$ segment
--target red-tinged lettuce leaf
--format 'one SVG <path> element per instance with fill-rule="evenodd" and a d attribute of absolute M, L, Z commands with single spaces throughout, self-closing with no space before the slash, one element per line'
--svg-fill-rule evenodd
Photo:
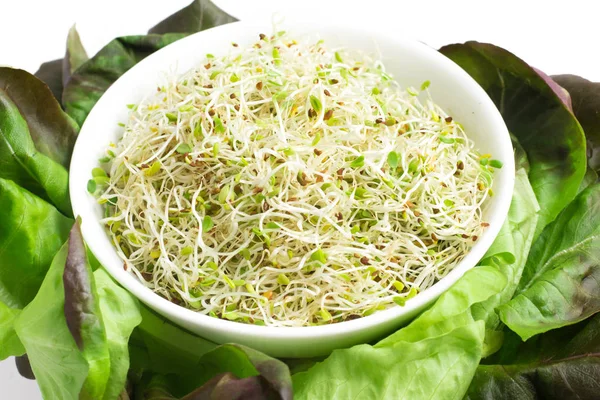
<path fill-rule="evenodd" d="M 523 343 L 515 336 L 508 336 L 502 351 L 492 364 L 479 366 L 465 398 L 469 400 L 536 399 L 597 399 L 600 388 L 600 317 L 597 316 L 579 324 L 543 334 Z"/>
<path fill-rule="evenodd" d="M 574 75 L 556 75 L 551 78 L 562 87 L 568 91 L 572 99 L 573 105 L 573 110 L 585 133 L 588 144 L 588 164 L 596 171 L 600 171 L 600 83 L 590 81 L 584 78 Z"/>
<path fill-rule="evenodd" d="M 62 78 L 63 64 L 64 59 L 55 59 L 57 60 L 48 61 L 41 64 L 39 68 L 34 74 L 34 76 L 46 84 L 49 88 L 54 96 L 56 100 L 60 102 L 62 98 L 63 88 Z"/>
<path fill-rule="evenodd" d="M 223 374 L 233 373 L 242 383 L 244 378 L 249 381 L 253 378 L 258 381 L 263 398 L 272 399 L 290 400 L 293 398 L 291 377 L 287 365 L 280 361 L 250 348 L 241 345 L 231 344 L 226 344 L 206 354 L 201 361 L 202 366 L 211 366 L 213 370 L 221 370 Z M 189 397 L 198 399 L 207 398 L 218 398 L 219 393 L 227 394 L 227 390 L 234 390 L 235 382 L 224 382 L 221 378 L 211 391 L 203 391 L 207 394 L 212 392 L 211 397 Z M 240 400 L 244 398 L 242 392 L 238 392 Z M 239 367 L 249 363 L 245 369 Z"/>
<path fill-rule="evenodd" d="M 566 107 L 573 113 L 573 109 L 572 100 L 570 94 L 566 89 L 561 86 L 549 76 L 542 71 L 532 66 L 532 68 L 544 81 L 553 91 L 557 97 L 559 97 Z"/>
<path fill-rule="evenodd" d="M 83 46 L 79 35 L 76 29 L 75 25 L 73 25 L 68 32 L 66 49 L 66 53 L 63 59 L 63 69 L 62 78 L 63 88 L 68 83 L 73 73 L 90 58 L 88 56 Z"/>
<path fill-rule="evenodd" d="M 224 373 L 215 377 L 196 390 L 181 398 L 184 400 L 201 400 L 220 399 L 243 400 L 253 400 L 276 399 L 276 394 L 272 392 L 264 378 L 257 376 L 239 379 L 230 373 Z"/>
<path fill-rule="evenodd" d="M 68 249 L 66 243 L 56 255 L 48 272 L 35 298 L 20 314 L 15 322 L 15 329 L 20 340 L 25 348 L 43 398 L 48 399 L 74 400 L 80 398 L 80 393 L 88 372 L 87 362 L 79 350 L 67 326 L 64 311 L 64 298 L 63 277 Z"/>
<path fill-rule="evenodd" d="M 202 356 L 196 365 L 192 366 L 187 371 L 176 374 L 163 375 L 150 373 L 146 375 L 134 390 L 142 399 L 184 399 L 188 400 L 215 399 L 256 399 L 291 400 L 293 396 L 291 379 L 288 368 L 284 363 L 244 346 L 232 344 L 225 344 L 217 347 Z"/>
<path fill-rule="evenodd" d="M 72 215 L 68 190 L 68 175 L 67 170 L 78 129 L 77 125 L 64 113 L 46 85 L 28 72 L 16 69 L 1 67 L 0 72 L 0 178 L 10 179 L 32 192 L 54 204 L 62 213 L 68 216 Z"/>
<path fill-rule="evenodd" d="M 65 241 L 74 221 L 63 215 L 51 205 L 21 187 L 14 182 L 0 178 L 0 257 L 2 264 L 0 271 L 0 301 L 10 308 L 21 309 L 34 299 L 40 287 L 56 253 Z"/>
<path fill-rule="evenodd" d="M 153 34 L 178 33 L 189 33 L 198 32 L 208 28 L 217 26 L 237 21 L 238 20 L 223 11 L 215 5 L 209 0 L 194 0 L 191 4 L 173 14 L 150 29 L 148 33 Z"/>
<path fill-rule="evenodd" d="M 195 374 L 191 375 L 189 383 L 195 381 L 203 385 L 183 397 L 188 400 L 215 399 L 221 398 L 234 399 L 260 399 L 289 400 L 293 399 L 291 377 L 288 368 L 283 362 L 241 345 L 227 344 L 218 347 L 204 355 L 195 369 Z"/>
<path fill-rule="evenodd" d="M 525 340 L 537 334 L 579 322 L 600 311 L 600 184 L 594 184 L 585 190 L 545 229 L 540 237 L 533 245 L 525 266 L 516 296 L 508 303 L 498 308 L 502 321 Z"/>
<path fill-rule="evenodd" d="M 110 371 L 110 358 L 105 329 L 101 314 L 99 301 L 92 269 L 87 259 L 86 248 L 81 233 L 79 221 L 76 221 L 70 233 L 68 251 L 63 277 L 65 303 L 64 304 L 64 312 L 67 326 L 77 345 L 88 365 L 88 374 L 82 390 L 82 396 L 92 399 L 99 399 L 103 398 Z"/>
<path fill-rule="evenodd" d="M 10 356 L 20 356 L 24 354 L 25 350 L 14 329 L 14 322 L 22 310 L 10 308 L 0 301 L 0 360 L 4 360 Z"/>
<path fill-rule="evenodd" d="M 59 103 L 62 98 L 63 88 L 69 80 L 73 72 L 81 65 L 88 60 L 87 54 L 82 44 L 78 33 L 74 25 L 69 31 L 66 44 L 66 53 L 64 58 L 50 61 L 41 64 L 38 70 L 34 75 L 39 79 L 48 85 L 48 86 Z"/>
<path fill-rule="evenodd" d="M 115 39 L 108 44 L 89 60 L 73 73 L 63 92 L 62 103 L 67 113 L 81 126 L 92 108 L 108 88 L 122 75 L 140 61 L 157 50 L 186 36 L 182 34 L 175 34 L 136 36 L 128 36 Z"/>
<path fill-rule="evenodd" d="M 28 356 L 26 354 L 19 356 L 15 357 L 15 365 L 20 375 L 26 379 L 35 380 L 35 376 L 32 370 L 29 360 Z"/>
<path fill-rule="evenodd" d="M 573 200 L 577 193 L 586 170 L 586 157 L 585 138 L 580 125 L 561 97 L 536 70 L 511 53 L 494 45 L 474 42 L 444 46 L 439 51 L 458 64 L 479 83 L 495 103 L 502 115 L 510 131 L 517 139 L 526 152 L 530 163 L 529 178 L 540 206 L 539 218 L 535 237 L 539 235 L 544 227 L 556 218 L 562 209 Z"/>
<path fill-rule="evenodd" d="M 59 103 L 55 100 L 47 86 L 34 76 L 23 70 L 2 67 L 0 71 L 0 96 L 12 102 L 26 122 L 29 134 L 38 151 L 65 168 L 69 167 L 72 150 L 78 133 L 78 126 L 62 110 Z M 21 132 L 22 136 L 28 132 Z"/>

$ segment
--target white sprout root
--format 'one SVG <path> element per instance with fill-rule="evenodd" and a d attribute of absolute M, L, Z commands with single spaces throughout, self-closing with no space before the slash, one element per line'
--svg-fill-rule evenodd
<path fill-rule="evenodd" d="M 491 192 L 493 169 L 502 166 L 488 155 L 478 155 L 462 127 L 431 101 L 425 88 L 404 90 L 386 73 L 382 63 L 358 52 L 343 49 L 327 50 L 322 41 L 294 40 L 282 33 L 262 38 L 248 49 L 234 45 L 226 57 L 207 56 L 206 64 L 175 78 L 131 110 L 122 140 L 106 152 L 105 171 L 95 169 L 98 201 L 106 205 L 105 223 L 126 267 L 147 287 L 172 302 L 215 317 L 268 326 L 304 326 L 345 321 L 398 305 L 439 281 L 464 257 L 487 225 L 482 219 L 482 205 Z"/>

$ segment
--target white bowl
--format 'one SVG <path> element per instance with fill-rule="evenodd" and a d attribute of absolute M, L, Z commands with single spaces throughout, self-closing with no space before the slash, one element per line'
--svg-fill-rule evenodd
<path fill-rule="evenodd" d="M 431 81 L 430 92 L 434 100 L 465 127 L 467 133 L 481 153 L 491 153 L 505 165 L 495 173 L 494 195 L 487 204 L 483 215 L 490 225 L 468 254 L 445 278 L 407 302 L 404 307 L 393 307 L 356 320 L 323 326 L 277 328 L 251 325 L 213 318 L 178 306 L 160 297 L 145 287 L 131 274 L 123 270 L 122 263 L 100 221 L 103 209 L 86 190 L 87 182 L 109 142 L 117 142 L 122 132 L 117 123 L 127 119 L 126 104 L 139 102 L 144 97 L 152 93 L 168 72 L 182 73 L 201 64 L 206 54 L 225 55 L 233 42 L 248 46 L 256 41 L 259 33 L 270 33 L 273 27 L 245 22 L 237 22 L 198 33 L 181 40 L 149 56 L 131 69 L 109 88 L 92 110 L 82 128 L 75 146 L 70 169 L 70 194 L 75 216 L 82 216 L 82 233 L 89 247 L 105 268 L 116 280 L 144 303 L 173 322 L 216 343 L 238 342 L 277 357 L 307 357 L 327 354 L 334 349 L 372 341 L 399 328 L 427 307 L 481 259 L 497 235 L 509 209 L 514 183 L 514 165 L 512 144 L 504 122 L 492 101 L 474 80 L 458 66 L 435 50 L 423 44 L 401 37 L 392 37 L 352 26 L 326 24 L 313 21 L 309 23 L 285 23 L 284 28 L 294 36 L 318 34 L 330 45 L 340 45 L 369 52 L 379 51 L 386 68 L 403 87 L 410 86 L 418 87 L 425 80 Z"/>

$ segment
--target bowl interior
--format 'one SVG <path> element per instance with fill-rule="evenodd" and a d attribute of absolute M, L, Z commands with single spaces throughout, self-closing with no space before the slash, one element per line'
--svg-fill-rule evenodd
<path fill-rule="evenodd" d="M 123 132 L 117 123 L 127 119 L 128 111 L 126 104 L 137 103 L 155 91 L 157 85 L 174 74 L 180 74 L 201 64 L 206 54 L 225 55 L 233 42 L 248 46 L 256 41 L 259 33 L 271 33 L 272 26 L 238 22 L 191 35 L 149 56 L 126 73 L 110 87 L 91 112 L 81 130 L 73 154 L 70 171 L 70 193 L 75 215 L 82 217 L 82 231 L 87 244 L 102 264 L 118 282 L 159 313 L 191 330 L 217 342 L 236 341 L 277 356 L 308 356 L 326 353 L 334 348 L 371 340 L 404 322 L 434 300 L 482 257 L 496 236 L 508 212 L 514 181 L 514 165 L 512 148 L 506 127 L 500 115 L 487 95 L 464 71 L 436 51 L 423 44 L 399 37 L 388 37 L 362 28 L 313 22 L 307 23 L 286 23 L 283 27 L 295 36 L 306 35 L 323 38 L 329 46 L 342 46 L 379 54 L 386 68 L 403 87 L 419 87 L 426 79 L 431 82 L 429 90 L 433 99 L 456 120 L 463 124 L 467 133 L 482 153 L 490 153 L 505 164 L 495 175 L 494 188 L 495 196 L 488 201 L 483 216 L 491 225 L 459 265 L 443 279 L 411 300 L 403 307 L 396 307 L 356 320 L 324 326 L 296 328 L 277 328 L 248 325 L 211 318 L 175 305 L 152 293 L 122 268 L 123 264 L 99 220 L 102 216 L 102 208 L 86 190 L 87 181 L 110 142 L 117 143 Z M 321 344 L 314 345 L 315 338 L 324 339 Z M 301 342 L 309 339 L 314 342 L 303 346 Z M 293 350 L 289 349 L 290 344 L 299 345 Z"/>

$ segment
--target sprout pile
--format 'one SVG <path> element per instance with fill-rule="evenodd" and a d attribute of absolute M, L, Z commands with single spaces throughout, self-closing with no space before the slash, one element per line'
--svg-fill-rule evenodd
<path fill-rule="evenodd" d="M 178 77 L 173 77 L 138 105 L 132 105 L 121 141 L 109 149 L 87 187 L 105 207 L 104 222 L 124 263 L 123 267 L 135 274 L 144 285 L 170 301 L 211 316 L 229 320 L 271 326 L 308 326 L 351 320 L 387 308 L 404 305 L 407 300 L 439 281 L 460 262 L 487 226 L 482 217 L 482 205 L 491 194 L 493 172 L 501 163 L 477 152 L 461 126 L 430 100 L 426 82 L 418 89 L 401 89 L 378 60 L 357 51 L 327 48 L 321 40 L 294 40 L 281 32 L 269 37 L 261 34 L 257 41 L 245 47 L 234 43 L 225 57 L 207 55 L 205 64 Z"/>

